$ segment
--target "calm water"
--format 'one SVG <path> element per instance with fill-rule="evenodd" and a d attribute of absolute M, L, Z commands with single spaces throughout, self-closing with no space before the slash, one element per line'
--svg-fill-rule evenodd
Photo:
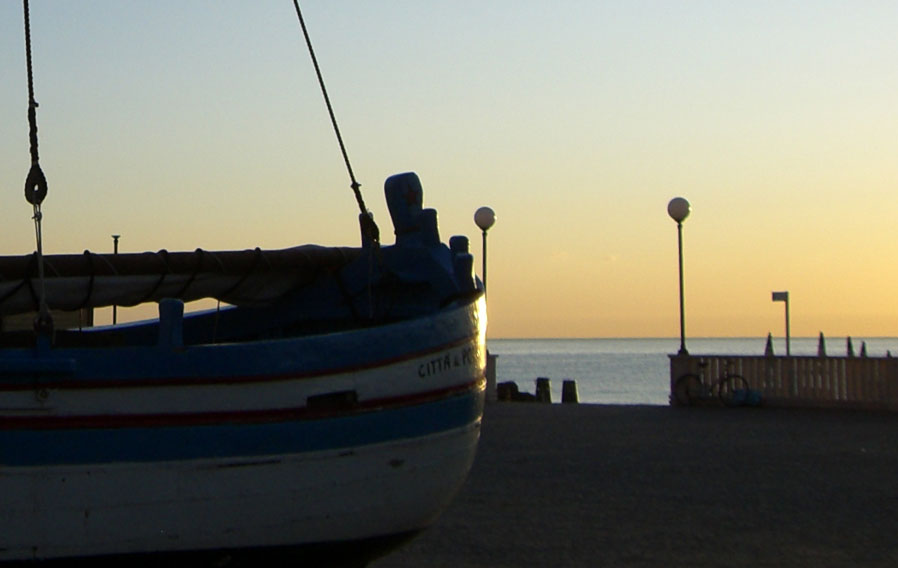
<path fill-rule="evenodd" d="M 635 404 L 668 405 L 669 363 L 668 355 L 676 353 L 679 348 L 679 338 L 659 339 L 489 339 L 488 344 L 489 353 L 497 355 L 497 381 L 515 381 L 522 391 L 534 392 L 536 377 L 547 377 L 551 379 L 553 401 L 561 401 L 562 380 L 576 379 L 581 402 L 609 404 Z M 759 338 L 727 338 L 689 339 L 686 344 L 690 354 L 762 355 L 767 337 Z M 851 338 L 856 354 L 864 341 L 869 356 L 884 356 L 888 350 L 898 356 L 898 338 Z M 793 338 L 791 344 L 792 355 L 817 355 L 818 338 Z M 845 355 L 847 342 L 845 337 L 826 339 L 826 352 L 832 355 Z M 775 354 L 785 354 L 785 341 L 774 341 Z"/>

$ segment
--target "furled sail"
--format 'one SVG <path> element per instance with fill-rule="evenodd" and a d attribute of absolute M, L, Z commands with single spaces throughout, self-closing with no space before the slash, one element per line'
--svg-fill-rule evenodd
<path fill-rule="evenodd" d="M 205 298 L 215 298 L 232 305 L 265 305 L 311 282 L 323 273 L 335 271 L 358 257 L 363 249 L 344 247 L 327 247 L 304 245 L 280 250 L 209 251 L 177 252 L 160 251 L 129 254 L 98 254 L 87 251 L 79 255 L 44 255 L 46 296 L 49 309 L 68 310 L 116 305 L 130 306 L 171 297 L 189 301 Z M 36 254 L 12 257 L 0 257 L 0 316 L 33 311 L 38 308 L 38 274 Z"/>

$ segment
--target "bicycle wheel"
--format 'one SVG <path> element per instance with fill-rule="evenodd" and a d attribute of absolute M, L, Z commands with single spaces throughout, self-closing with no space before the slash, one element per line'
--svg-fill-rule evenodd
<path fill-rule="evenodd" d="M 718 385 L 718 394 L 719 398 L 724 405 L 730 407 L 736 407 L 744 405 L 747 400 L 749 392 L 749 388 L 747 380 L 742 375 L 731 374 L 723 378 Z"/>
<path fill-rule="evenodd" d="M 674 388 L 674 397 L 678 405 L 685 406 L 689 406 L 702 397 L 703 385 L 700 378 L 695 374 L 688 373 L 679 377 L 675 383 Z"/>

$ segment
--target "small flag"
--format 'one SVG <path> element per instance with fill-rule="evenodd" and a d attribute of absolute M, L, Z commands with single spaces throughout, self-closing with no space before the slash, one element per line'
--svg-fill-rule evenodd
<path fill-rule="evenodd" d="M 788 291 L 784 291 L 782 292 L 772 292 L 772 301 L 780 301 L 787 302 L 788 300 Z"/>

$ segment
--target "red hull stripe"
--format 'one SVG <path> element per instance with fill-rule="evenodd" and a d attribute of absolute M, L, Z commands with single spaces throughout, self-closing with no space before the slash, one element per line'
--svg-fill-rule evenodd
<path fill-rule="evenodd" d="M 315 420 L 341 417 L 379 410 L 423 404 L 484 388 L 485 380 L 481 378 L 471 382 L 442 389 L 402 396 L 362 401 L 350 406 L 330 409 L 315 409 L 304 407 L 297 407 L 242 411 L 218 411 L 195 413 L 115 414 L 58 416 L 26 416 L 0 417 L 0 430 L 95 429 L 160 427 L 175 427 L 232 424 L 256 424 L 302 420 Z"/>

